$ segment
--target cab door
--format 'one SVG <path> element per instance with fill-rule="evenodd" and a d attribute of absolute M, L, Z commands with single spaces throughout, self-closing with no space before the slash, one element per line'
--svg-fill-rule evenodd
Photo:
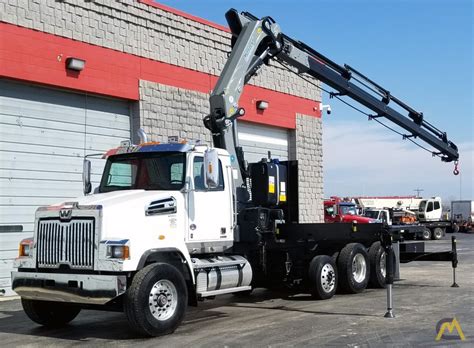
<path fill-rule="evenodd" d="M 196 252 L 216 252 L 221 251 L 232 245 L 232 198 L 231 192 L 229 185 L 229 177 L 220 159 L 219 162 L 219 184 L 217 188 L 209 189 L 204 186 L 204 159 L 202 155 L 197 154 L 192 156 L 189 163 L 191 168 L 188 172 L 191 179 L 190 190 L 188 194 L 188 231 L 187 238 L 188 250 Z"/>

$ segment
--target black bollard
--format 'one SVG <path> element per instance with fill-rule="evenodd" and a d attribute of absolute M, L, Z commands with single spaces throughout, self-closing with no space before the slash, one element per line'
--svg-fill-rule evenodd
<path fill-rule="evenodd" d="M 456 241 L 456 237 L 454 236 L 452 236 L 452 258 L 453 278 L 453 284 L 450 286 L 456 288 L 460 286 L 456 283 L 456 270 L 458 262 L 457 253 Z"/>

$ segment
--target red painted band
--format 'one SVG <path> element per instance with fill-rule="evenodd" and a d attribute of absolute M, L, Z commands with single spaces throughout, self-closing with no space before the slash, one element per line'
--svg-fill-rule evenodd
<path fill-rule="evenodd" d="M 139 80 L 146 80 L 162 84 L 205 93 L 209 93 L 217 80 L 216 76 L 129 54 L 28 29 L 5 23 L 0 23 L 0 76 L 81 91 L 134 100 L 139 100 Z M 282 93 L 259 87 L 247 85 L 241 100 L 241 106 L 247 110 L 244 120 L 288 128 L 296 128 L 296 113 L 320 117 L 319 103 L 311 100 Z M 86 61 L 85 69 L 79 73 L 67 71 L 65 67 L 66 57 L 76 57 Z M 266 100 L 269 104 L 269 108 L 263 112 L 256 109 L 257 100 Z"/>

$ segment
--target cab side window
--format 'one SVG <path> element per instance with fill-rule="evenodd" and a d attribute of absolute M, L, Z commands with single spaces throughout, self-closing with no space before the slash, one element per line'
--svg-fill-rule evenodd
<path fill-rule="evenodd" d="M 196 191 L 206 190 L 204 183 L 204 161 L 203 157 L 195 157 L 193 161 L 193 173 L 194 187 Z M 219 159 L 219 183 L 218 187 L 211 189 L 206 189 L 209 191 L 224 191 L 224 180 L 223 175 L 222 164 Z"/>
<path fill-rule="evenodd" d="M 427 206 L 427 210 L 425 211 L 429 212 L 433 211 L 433 202 L 429 202 Z"/>

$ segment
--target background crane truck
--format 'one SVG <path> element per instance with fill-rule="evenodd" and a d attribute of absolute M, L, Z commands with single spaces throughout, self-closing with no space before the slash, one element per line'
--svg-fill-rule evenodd
<path fill-rule="evenodd" d="M 316 78 L 405 129 L 437 149 L 445 161 L 458 160 L 458 148 L 443 133 L 427 123 L 420 114 L 371 81 L 384 96 L 382 100 L 352 82 L 351 76 L 357 75 L 359 79 L 369 80 L 348 66 L 342 67 L 304 44 L 285 36 L 270 16 L 259 19 L 250 14 L 230 10 L 226 15 L 232 34 L 232 52 L 210 97 L 210 113 L 203 121 L 212 134 L 214 147 L 185 144 L 147 144 L 124 146 L 108 157 L 98 192 L 69 202 L 39 208 L 36 213 L 34 237 L 21 242 L 20 255 L 16 262 L 18 271 L 12 273 L 12 287 L 21 297 L 24 310 L 33 321 L 48 326 L 60 326 L 74 319 L 82 308 L 97 308 L 124 311 L 132 328 L 145 335 L 157 336 L 173 332 L 182 321 L 188 304 L 196 305 L 198 300 L 228 293 L 247 292 L 256 287 L 292 286 L 307 289 L 318 299 L 330 299 L 338 288 L 347 292 L 361 292 L 368 284 L 384 286 L 384 251 L 380 244 L 382 224 L 323 224 L 298 222 L 297 162 L 264 161 L 246 166 L 243 153 L 237 142 L 236 119 L 246 113 L 238 104 L 244 86 L 262 65 L 270 60 L 276 60 Z M 90 194 L 90 162 L 85 160 L 84 191 Z M 389 106 L 391 102 L 408 112 L 408 118 Z"/>
<path fill-rule="evenodd" d="M 408 200 L 409 205 L 397 204 L 396 206 L 384 205 L 391 200 L 372 198 L 370 200 L 356 199 L 358 207 L 362 208 L 364 212 L 364 216 L 381 221 L 386 221 L 388 225 L 392 226 L 392 229 L 399 228 L 403 231 L 405 238 L 421 238 L 425 240 L 439 240 L 448 232 L 469 231 L 472 227 L 472 211 L 474 211 L 472 201 L 451 201 L 450 219 L 448 219 L 443 211 L 443 205 L 440 197 L 432 197 L 430 198 L 421 198 L 416 201 L 412 200 Z"/>

